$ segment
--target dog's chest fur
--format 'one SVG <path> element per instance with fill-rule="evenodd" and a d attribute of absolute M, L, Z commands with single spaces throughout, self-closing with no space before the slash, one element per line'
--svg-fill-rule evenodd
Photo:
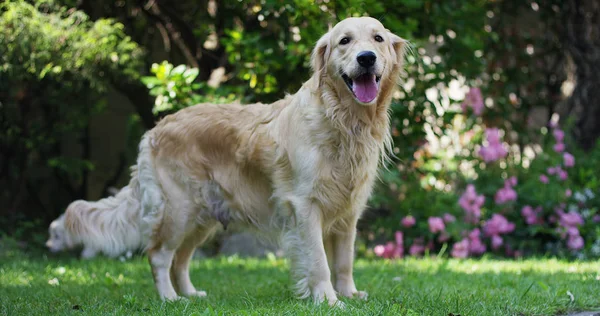
<path fill-rule="evenodd" d="M 371 192 L 380 156 L 379 140 L 372 137 L 367 127 L 362 126 L 351 130 L 353 134 L 342 137 L 336 133 L 328 133 L 329 137 L 318 143 L 319 160 L 314 166 L 315 180 L 313 184 L 313 198 L 318 201 L 321 206 L 323 213 L 334 218 L 360 215 Z"/>

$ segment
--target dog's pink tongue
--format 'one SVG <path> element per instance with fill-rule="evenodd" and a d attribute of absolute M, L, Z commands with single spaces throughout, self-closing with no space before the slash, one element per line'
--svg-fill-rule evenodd
<path fill-rule="evenodd" d="M 364 103 L 369 103 L 375 99 L 378 93 L 378 89 L 375 75 L 370 74 L 366 74 L 360 76 L 354 80 L 353 87 L 353 91 L 358 100 Z"/>

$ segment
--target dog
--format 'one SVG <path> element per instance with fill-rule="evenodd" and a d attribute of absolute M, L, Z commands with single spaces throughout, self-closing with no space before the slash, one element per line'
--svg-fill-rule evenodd
<path fill-rule="evenodd" d="M 75 239 L 70 232 L 66 230 L 64 224 L 65 214 L 61 214 L 58 218 L 51 222 L 49 229 L 49 238 L 46 242 L 46 246 L 50 251 L 54 253 L 71 249 L 72 249 L 81 245 L 77 245 L 72 241 Z M 99 251 L 92 246 L 88 245 L 83 245 L 83 249 L 81 253 L 81 259 L 90 259 L 96 257 Z"/>
<path fill-rule="evenodd" d="M 195 288 L 189 277 L 189 262 L 195 249 L 222 227 L 240 226 L 252 229 L 268 238 L 278 238 L 290 260 L 296 292 L 301 299 L 310 297 L 316 302 L 338 303 L 338 295 L 366 299 L 368 293 L 357 290 L 353 277 L 354 246 L 357 222 L 365 208 L 376 178 L 379 165 L 386 160 L 391 149 L 389 106 L 401 72 L 406 41 L 390 32 L 376 18 L 345 18 L 318 40 L 311 56 L 312 76 L 297 92 L 271 104 L 201 104 L 186 108 L 165 117 L 152 129 L 145 133 L 140 142 L 137 169 L 128 194 L 137 198 L 141 206 L 121 209 L 132 222 L 140 223 L 137 228 L 145 246 L 157 290 L 163 300 L 174 300 L 180 297 L 204 297 L 207 293 Z M 70 221 L 67 216 L 64 223 L 72 231 L 83 231 L 83 221 Z"/>
<path fill-rule="evenodd" d="M 67 207 L 66 211 L 51 223 L 49 227 L 49 238 L 46 245 L 51 252 L 63 251 L 82 246 L 81 259 L 91 259 L 101 253 L 113 258 L 123 254 L 127 257 L 131 257 L 132 252 L 143 248 L 145 239 L 141 231 L 139 219 L 141 215 L 141 206 L 139 202 L 139 197 L 136 193 L 138 189 L 135 165 L 132 169 L 131 183 L 117 192 L 115 196 L 102 199 L 96 202 L 90 202 L 82 200 L 74 201 Z"/>

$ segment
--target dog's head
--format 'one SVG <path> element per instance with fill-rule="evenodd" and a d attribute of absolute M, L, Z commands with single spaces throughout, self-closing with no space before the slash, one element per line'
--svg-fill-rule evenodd
<path fill-rule="evenodd" d="M 396 83 L 399 71 L 403 63 L 403 52 L 406 41 L 390 32 L 376 19 L 365 17 L 359 18 L 348 18 L 338 23 L 318 41 L 312 55 L 312 66 L 317 80 L 316 85 L 321 86 L 325 82 L 334 89 L 339 99 L 344 100 L 346 95 L 352 96 L 352 99 L 361 105 L 373 105 L 386 96 L 382 96 L 382 90 L 386 95 Z"/>
<path fill-rule="evenodd" d="M 57 252 L 70 249 L 74 247 L 71 241 L 70 235 L 68 233 L 65 228 L 65 213 L 51 223 L 49 229 L 49 239 L 47 240 L 46 245 L 51 252 Z"/>

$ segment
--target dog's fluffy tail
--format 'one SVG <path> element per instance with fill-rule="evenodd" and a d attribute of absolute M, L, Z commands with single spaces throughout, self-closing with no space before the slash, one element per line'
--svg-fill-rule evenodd
<path fill-rule="evenodd" d="M 140 227 L 142 215 L 139 193 L 138 170 L 134 165 L 131 169 L 131 179 L 129 184 L 121 189 L 115 196 L 105 198 L 95 202 L 80 200 L 72 202 L 68 207 L 65 213 L 65 228 L 70 235 L 75 244 L 83 244 L 86 248 L 101 252 L 110 257 L 115 257 L 126 252 L 139 249 L 146 243 Z"/>
<path fill-rule="evenodd" d="M 154 174 L 154 170 L 151 152 L 152 151 L 151 136 L 147 133 L 140 142 L 137 164 L 131 168 L 131 178 L 130 183 L 119 191 L 115 196 L 102 199 L 96 202 L 79 200 L 70 204 L 66 211 L 64 220 L 65 228 L 75 245 L 82 244 L 87 248 L 101 252 L 108 256 L 115 257 L 129 250 L 146 250 L 153 230 L 161 222 L 163 214 L 163 204 L 162 192 Z"/>

